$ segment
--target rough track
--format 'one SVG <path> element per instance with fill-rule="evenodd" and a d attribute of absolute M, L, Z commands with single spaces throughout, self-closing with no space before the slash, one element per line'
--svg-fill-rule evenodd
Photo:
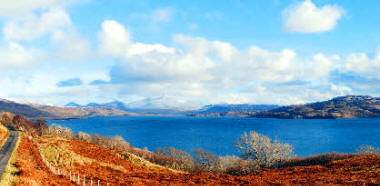
<path fill-rule="evenodd" d="M 6 142 L 3 146 L 3 147 L 0 151 L 0 176 L 2 175 L 4 171 L 10 157 L 17 142 L 18 136 L 18 135 L 17 131 L 13 130 L 14 129 L 9 129 L 10 133 L 9 137 Z"/>

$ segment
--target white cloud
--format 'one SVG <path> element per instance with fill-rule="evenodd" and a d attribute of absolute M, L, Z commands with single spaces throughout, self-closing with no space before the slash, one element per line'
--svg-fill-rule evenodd
<path fill-rule="evenodd" d="M 70 17 L 65 10 L 61 9 L 49 9 L 48 11 L 44 12 L 39 16 L 33 13 L 18 18 L 14 18 L 11 20 L 6 22 L 3 28 L 3 32 L 6 40 L 31 40 L 39 37 L 49 32 L 55 31 L 61 29 L 70 28 L 72 24 Z"/>
<path fill-rule="evenodd" d="M 171 20 L 173 13 L 174 9 L 170 7 L 166 8 L 156 9 L 157 10 L 153 11 L 152 16 L 152 21 L 155 22 L 169 22 Z"/>
<path fill-rule="evenodd" d="M 45 9 L 61 7 L 61 8 L 73 3 L 82 0 L 0 0 L 0 16 L 10 17 L 11 16 L 17 16 L 32 12 L 32 11 L 37 10 L 41 10 Z"/>
<path fill-rule="evenodd" d="M 128 35 L 128 40 L 121 43 L 117 40 L 108 39 L 106 43 L 101 39 L 107 48 L 113 48 L 106 53 L 102 46 L 98 46 L 103 55 L 115 56 L 119 62 L 110 73 L 111 83 L 123 85 L 122 94 L 128 96 L 136 95 L 144 97 L 159 97 L 163 95 L 171 96 L 186 102 L 201 102 L 207 100 L 213 104 L 222 101 L 231 103 L 256 102 L 264 101 L 259 96 L 266 96 L 275 103 L 283 103 L 295 94 L 294 90 L 305 88 L 310 93 L 298 96 L 297 104 L 309 98 L 308 94 L 323 98 L 341 93 L 341 89 L 331 89 L 330 84 L 322 85 L 331 91 L 320 93 L 319 86 L 307 87 L 309 83 L 291 86 L 286 86 L 279 91 L 271 84 L 283 84 L 301 81 L 307 82 L 328 79 L 332 71 L 337 68 L 336 56 L 326 56 L 322 54 L 317 54 L 310 59 L 299 58 L 294 50 L 287 49 L 277 52 L 270 51 L 254 46 L 244 50 L 239 50 L 229 43 L 218 41 L 210 41 L 204 38 L 181 35 L 175 35 L 173 39 L 176 49 L 159 44 L 146 44 L 133 41 L 125 27 L 114 21 L 103 22 L 101 33 L 107 33 L 106 22 L 111 23 L 120 31 L 122 38 Z M 262 83 L 253 89 L 249 87 L 258 82 Z M 279 94 L 283 95 L 283 99 L 277 99 Z"/>
<path fill-rule="evenodd" d="M 374 58 L 370 58 L 367 54 L 363 53 L 353 53 L 347 56 L 344 60 L 341 70 L 345 72 L 351 72 L 362 75 L 362 76 L 370 78 L 375 78 L 380 80 L 380 47 L 375 54 Z"/>
<path fill-rule="evenodd" d="M 338 20 L 342 17 L 343 9 L 335 5 L 326 5 L 322 7 L 318 8 L 311 0 L 305 0 L 305 1 L 296 5 L 293 5 L 285 9 L 283 13 L 285 20 L 284 26 L 287 31 L 294 32 L 308 33 L 323 32 L 331 30 L 336 26 Z"/>
<path fill-rule="evenodd" d="M 23 67 L 27 67 L 31 66 L 37 62 L 37 58 L 36 54 L 38 54 L 38 51 L 29 50 L 25 48 L 19 44 L 17 43 L 11 42 L 6 46 L 0 46 L 0 60 L 1 58 L 0 64 L 0 68 L 6 68 Z"/>
<path fill-rule="evenodd" d="M 125 53 L 127 48 L 130 43 L 130 35 L 127 29 L 119 23 L 113 20 L 107 20 L 102 23 L 102 29 L 98 36 L 101 42 L 100 45 L 99 49 L 102 55 L 103 54 L 110 54 L 114 56 L 119 56 Z"/>

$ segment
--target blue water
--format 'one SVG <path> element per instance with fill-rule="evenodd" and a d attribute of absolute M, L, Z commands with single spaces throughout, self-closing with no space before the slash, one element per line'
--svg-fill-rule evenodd
<path fill-rule="evenodd" d="M 239 155 L 234 147 L 234 143 L 243 132 L 256 131 L 272 138 L 293 145 L 295 152 L 297 156 L 306 156 L 328 152 L 335 152 L 346 153 L 355 152 L 358 147 L 363 144 L 367 144 L 380 147 L 380 118 L 376 119 L 352 119 L 330 120 L 298 120 L 243 118 L 236 118 L 228 117 L 224 118 L 208 117 L 131 117 L 124 116 L 120 117 L 96 117 L 85 119 L 59 120 L 54 120 L 48 121 L 49 124 L 56 123 L 70 128 L 76 133 L 80 131 L 105 135 L 120 135 L 133 146 L 141 148 L 146 147 L 153 152 L 157 147 L 174 147 L 191 153 L 192 149 L 201 148 L 208 150 L 218 155 Z"/>

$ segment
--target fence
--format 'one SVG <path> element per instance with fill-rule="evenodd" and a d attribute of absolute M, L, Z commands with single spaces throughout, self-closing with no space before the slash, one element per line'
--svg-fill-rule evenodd
<path fill-rule="evenodd" d="M 39 146 L 34 140 L 32 140 L 33 144 L 37 147 L 38 150 L 43 162 L 53 174 L 64 177 L 65 178 L 69 180 L 70 180 L 71 183 L 79 185 L 88 186 L 101 186 L 102 184 L 107 186 L 111 185 L 110 184 L 103 180 L 99 179 L 93 179 L 91 176 L 90 178 L 83 175 L 81 177 L 80 173 L 76 173 L 75 171 L 69 171 L 60 169 L 53 166 L 49 163 L 43 155 Z"/>

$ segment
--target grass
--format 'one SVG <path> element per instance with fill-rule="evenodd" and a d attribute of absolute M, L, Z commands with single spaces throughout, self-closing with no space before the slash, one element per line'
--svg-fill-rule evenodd
<path fill-rule="evenodd" d="M 355 156 L 355 154 L 344 154 L 332 153 L 328 153 L 326 154 L 314 155 L 314 156 L 303 158 L 293 158 L 288 160 L 284 163 L 280 165 L 279 164 L 279 168 L 284 167 L 305 166 L 318 165 L 326 165 L 331 162 L 337 160 L 341 160 L 351 158 Z"/>
<path fill-rule="evenodd" d="M 186 173 L 183 171 L 177 170 L 169 168 L 153 163 L 138 156 L 128 152 L 122 151 L 117 151 L 119 152 L 114 152 L 116 153 L 124 159 L 127 160 L 132 163 L 136 165 L 142 166 L 146 167 L 150 169 L 161 170 L 167 170 L 176 173 Z"/>
<path fill-rule="evenodd" d="M 116 165 L 108 163 L 101 162 L 90 158 L 81 156 L 70 150 L 69 151 L 70 145 L 71 144 L 66 143 L 62 143 L 62 141 L 66 141 L 68 140 L 58 138 L 54 138 L 50 137 L 48 138 L 41 138 L 40 148 L 43 155 L 46 159 L 48 161 L 54 166 L 58 168 L 67 169 L 73 169 L 74 167 L 74 163 L 78 163 L 81 165 L 89 164 L 94 163 L 98 163 L 102 166 L 112 168 L 110 169 L 118 170 L 122 172 L 126 172 L 125 168 L 119 165 Z"/>
<path fill-rule="evenodd" d="M 10 133 L 9 132 L 8 128 L 6 127 L 0 122 L 0 130 L 4 131 L 5 133 L 6 131 L 6 136 L 4 137 L 0 143 L 0 149 L 1 149 L 7 140 L 9 136 Z"/>
<path fill-rule="evenodd" d="M 18 182 L 17 178 L 19 173 L 20 173 L 18 168 L 17 168 L 15 163 L 17 158 L 16 151 L 20 143 L 20 140 L 25 134 L 21 132 L 18 132 L 19 134 L 15 147 L 13 151 L 6 167 L 5 168 L 4 172 L 1 177 L 0 181 L 0 185 L 17 185 Z"/>

